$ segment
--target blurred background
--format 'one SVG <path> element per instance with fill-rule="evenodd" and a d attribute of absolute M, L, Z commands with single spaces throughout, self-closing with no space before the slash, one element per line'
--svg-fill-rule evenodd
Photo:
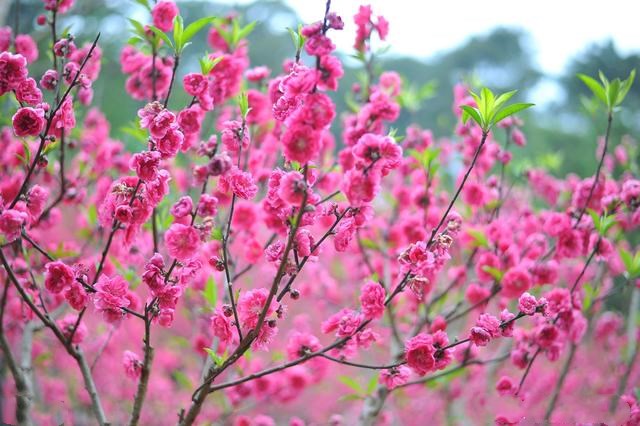
<path fill-rule="evenodd" d="M 375 15 L 383 15 L 391 22 L 387 41 L 374 43 L 378 71 L 394 70 L 401 74 L 409 91 L 402 96 L 403 114 L 395 125 L 401 135 L 408 124 L 414 122 L 440 136 L 450 136 L 456 120 L 452 112 L 452 87 L 462 80 L 471 86 L 486 85 L 495 91 L 519 89 L 518 101 L 534 101 L 538 106 L 524 117 L 528 144 L 523 155 L 533 163 L 543 165 L 559 176 L 573 171 L 582 176 L 592 174 L 597 137 L 605 128 L 605 115 L 588 104 L 587 90 L 575 76 L 578 71 L 595 76 L 600 69 L 609 77 L 626 77 L 632 68 L 640 68 L 640 47 L 636 24 L 640 3 L 623 0 L 610 0 L 605 3 L 542 0 L 526 5 L 494 0 L 479 2 L 420 2 L 412 0 L 370 0 Z M 120 70 L 119 53 L 131 34 L 127 17 L 149 23 L 148 12 L 133 0 L 76 0 L 74 8 L 62 20 L 60 28 L 70 27 L 79 45 L 92 39 L 99 30 L 102 34 L 100 44 L 104 53 L 102 77 L 95 85 L 94 103 L 104 111 L 112 124 L 112 136 L 127 141 L 128 135 L 121 129 L 133 120 L 140 104 L 126 96 L 124 89 L 125 78 Z M 280 73 L 283 59 L 293 57 L 294 49 L 286 28 L 319 20 L 324 14 L 325 0 L 207 1 L 176 1 L 186 23 L 207 15 L 222 16 L 235 11 L 247 21 L 259 21 L 257 27 L 249 37 L 252 66 L 265 65 L 273 70 L 272 75 Z M 348 93 L 362 71 L 359 63 L 351 58 L 355 27 L 352 18 L 361 2 L 353 0 L 333 0 L 332 7 L 345 21 L 345 31 L 331 33 L 345 64 L 346 74 L 334 99 L 340 111 L 346 111 Z M 0 0 L 0 25 L 14 26 L 17 12 L 20 18 L 20 31 L 33 33 L 43 50 L 49 41 L 47 28 L 35 26 L 36 16 L 42 12 L 41 0 L 21 0 L 19 9 L 12 0 Z M 640 129 L 640 85 L 637 81 L 616 121 L 613 133 L 614 146 L 625 134 L 635 135 Z M 198 70 L 197 57 L 209 49 L 202 33 L 185 52 L 180 71 L 184 73 Z M 44 72 L 35 65 L 34 73 Z M 334 130 L 339 135 L 339 123 Z"/>

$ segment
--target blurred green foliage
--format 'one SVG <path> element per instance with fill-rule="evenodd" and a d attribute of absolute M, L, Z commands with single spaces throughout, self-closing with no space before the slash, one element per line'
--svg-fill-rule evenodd
<path fill-rule="evenodd" d="M 402 130 L 412 122 L 433 131 L 436 136 L 450 136 L 455 122 L 452 107 L 452 88 L 457 82 L 464 81 L 485 85 L 498 92 L 520 89 L 519 99 L 537 102 L 537 108 L 523 113 L 528 144 L 519 155 L 534 165 L 550 163 L 552 172 L 561 175 L 572 172 L 585 176 L 593 173 L 597 137 L 604 132 L 607 111 L 585 108 L 590 92 L 577 77 L 577 72 L 595 76 L 601 69 L 609 78 L 626 77 L 633 68 L 640 69 L 640 54 L 620 55 L 612 42 L 589 46 L 571 58 L 565 73 L 560 76 L 546 76 L 536 66 L 530 41 L 526 33 L 515 29 L 498 28 L 487 34 L 472 36 L 461 46 L 429 58 L 401 57 L 383 52 L 376 56 L 373 71 L 394 70 L 400 73 L 412 91 L 403 94 L 403 113 L 394 127 Z M 131 135 L 122 130 L 132 119 L 140 104 L 124 94 L 125 77 L 120 71 L 119 52 L 132 33 L 127 18 L 148 22 L 148 12 L 132 0 L 78 0 L 69 15 L 61 18 L 60 28 L 70 27 L 79 44 L 92 39 L 97 31 L 102 32 L 103 66 L 102 76 L 95 85 L 94 103 L 104 111 L 112 125 L 112 136 L 137 144 Z M 249 37 L 252 66 L 265 65 L 272 69 L 274 75 L 280 73 L 283 60 L 294 57 L 295 53 L 287 28 L 297 28 L 299 20 L 294 11 L 278 0 L 265 0 L 237 7 L 206 1 L 180 1 L 179 6 L 185 22 L 192 22 L 204 16 L 224 16 L 235 11 L 244 17 L 244 22 L 258 21 L 257 25 Z M 624 109 L 616 115 L 612 136 L 612 147 L 618 144 L 625 133 L 635 135 L 640 129 L 640 85 L 636 85 L 627 96 Z M 41 48 L 41 55 L 46 55 L 50 37 L 48 29 L 35 24 L 36 16 L 42 12 L 41 0 L 21 0 L 20 15 L 20 30 L 34 35 Z M 361 64 L 346 55 L 345 60 L 346 74 L 334 99 L 340 111 L 348 111 L 347 95 L 353 85 L 362 79 Z M 206 36 L 204 30 L 192 40 L 193 44 L 185 50 L 179 74 L 199 71 L 198 57 L 211 48 L 206 45 Z M 15 23 L 15 7 L 12 3 L 5 25 Z M 41 75 L 45 61 L 39 61 L 31 73 Z M 187 101 L 181 91 L 176 91 L 175 104 Z M 538 99 L 541 93 L 550 93 L 551 99 Z M 504 138 L 504 133 L 497 130 L 496 139 Z M 373 47 L 384 50 L 385 44 Z M 337 136 L 341 128 L 333 128 Z M 541 91 L 542 86 L 553 90 Z M 554 153 L 551 159 L 546 153 Z"/>

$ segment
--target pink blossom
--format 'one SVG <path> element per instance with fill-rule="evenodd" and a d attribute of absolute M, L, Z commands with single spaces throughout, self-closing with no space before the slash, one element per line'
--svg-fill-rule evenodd
<path fill-rule="evenodd" d="M 247 172 L 244 172 L 235 167 L 233 167 L 226 177 L 228 184 L 235 195 L 240 198 L 248 200 L 254 198 L 257 193 L 258 189 L 254 182 L 251 174 Z"/>
<path fill-rule="evenodd" d="M 144 152 L 137 153 L 132 156 L 130 163 L 130 168 L 135 171 L 139 178 L 145 181 L 151 181 L 156 179 L 161 159 L 161 154 L 157 151 L 142 151 Z"/>
<path fill-rule="evenodd" d="M 128 284 L 123 278 L 117 275 L 110 277 L 102 274 L 94 286 L 96 292 L 94 298 L 94 304 L 98 312 L 102 313 L 104 320 L 110 323 L 115 323 L 121 320 L 125 314 L 122 308 L 127 308 L 131 302 L 127 299 Z"/>
<path fill-rule="evenodd" d="M 31 36 L 24 34 L 20 34 L 15 37 L 14 43 L 15 47 L 17 53 L 25 57 L 25 58 L 29 64 L 37 60 L 39 54 L 37 45 Z"/>
<path fill-rule="evenodd" d="M 398 387 L 407 383 L 410 376 L 411 371 L 407 366 L 401 365 L 390 369 L 382 370 L 380 374 L 380 382 L 386 386 L 390 390 Z"/>
<path fill-rule="evenodd" d="M 178 7 L 173 1 L 169 0 L 162 0 L 155 5 L 152 11 L 153 24 L 161 30 L 165 32 L 170 31 L 173 27 L 173 23 L 174 19 L 179 13 Z"/>
<path fill-rule="evenodd" d="M 218 198 L 214 196 L 207 194 L 202 194 L 199 201 L 198 206 L 198 215 L 203 217 L 210 216 L 216 216 L 217 212 Z"/>
<path fill-rule="evenodd" d="M 75 274 L 71 267 L 68 266 L 61 261 L 55 261 L 45 264 L 45 279 L 44 284 L 48 291 L 55 293 L 60 293 L 74 282 Z"/>
<path fill-rule="evenodd" d="M 193 208 L 193 202 L 190 196 L 183 196 L 175 203 L 174 203 L 170 209 L 170 212 L 174 217 L 179 218 L 185 217 L 192 214 Z"/>
<path fill-rule="evenodd" d="M 234 153 L 248 148 L 250 142 L 249 137 L 248 130 L 244 128 L 242 122 L 236 121 L 227 121 L 222 124 L 221 141 L 229 151 Z"/>
<path fill-rule="evenodd" d="M 510 298 L 517 298 L 531 287 L 531 275 L 521 266 L 509 269 L 502 278 L 502 294 Z"/>
<path fill-rule="evenodd" d="M 122 360 L 125 371 L 126 376 L 132 379 L 137 379 L 140 377 L 142 370 L 142 362 L 138 356 L 138 355 L 133 352 L 126 350 L 123 354 L 123 360 Z"/>
<path fill-rule="evenodd" d="M 17 137 L 34 136 L 38 136 L 45 126 L 45 116 L 44 111 L 40 108 L 22 107 L 13 115 L 12 122 L 14 131 Z"/>
<path fill-rule="evenodd" d="M 197 252 L 201 244 L 200 236 L 194 227 L 174 222 L 165 234 L 164 239 L 169 255 L 180 261 L 184 261 L 193 257 Z"/>
<path fill-rule="evenodd" d="M 296 125 L 286 130 L 282 137 L 282 142 L 284 146 L 284 152 L 285 158 L 289 161 L 296 161 L 301 164 L 305 164 L 312 160 L 318 155 L 320 148 L 320 134 L 310 126 L 306 125 Z"/>
<path fill-rule="evenodd" d="M 208 82 L 207 78 L 203 75 L 198 73 L 188 73 L 183 78 L 183 84 L 185 92 L 191 96 L 200 96 L 207 91 L 208 87 Z"/>
<path fill-rule="evenodd" d="M 294 360 L 321 349 L 321 344 L 317 337 L 311 334 L 302 332 L 294 331 L 290 336 L 286 347 L 287 359 Z"/>
<path fill-rule="evenodd" d="M 257 325 L 260 314 L 264 308 L 269 294 L 269 291 L 265 288 L 258 288 L 260 289 L 251 290 L 243 292 L 238 299 L 237 306 L 238 314 L 243 328 L 250 329 Z M 272 300 L 266 314 L 266 318 L 270 317 L 275 311 L 277 307 L 275 300 Z"/>
<path fill-rule="evenodd" d="M 50 69 L 50 70 L 45 71 L 40 81 L 40 85 L 43 89 L 52 91 L 57 87 L 58 81 L 58 73 L 54 70 Z"/>
<path fill-rule="evenodd" d="M 45 209 L 45 205 L 49 196 L 49 190 L 39 185 L 35 185 L 27 192 L 27 207 L 28 211 L 32 218 L 39 218 Z"/>
<path fill-rule="evenodd" d="M 86 307 L 89 301 L 89 296 L 86 291 L 80 283 L 76 282 L 72 282 L 70 286 L 66 288 L 63 292 L 65 298 L 69 304 L 74 310 L 79 311 Z"/>
<path fill-rule="evenodd" d="M 278 194 L 282 200 L 289 202 L 293 205 L 298 206 L 302 203 L 304 196 L 307 191 L 307 185 L 302 174 L 296 171 L 286 173 L 281 179 Z"/>
<path fill-rule="evenodd" d="M 367 173 L 365 174 L 359 171 L 353 170 L 348 171 L 344 176 L 343 190 L 352 206 L 359 206 L 373 201 L 380 189 L 380 176 L 376 169 L 372 169 Z"/>
<path fill-rule="evenodd" d="M 193 106 L 183 110 L 178 114 L 177 121 L 181 129 L 185 134 L 189 135 L 198 133 L 200 131 L 201 123 L 203 116 L 202 112 L 198 106 Z"/>
<path fill-rule="evenodd" d="M 184 134 L 178 129 L 177 126 L 178 125 L 169 127 L 163 137 L 155 140 L 158 151 L 159 151 L 164 159 L 174 157 L 182 146 L 184 141 Z"/>
<path fill-rule="evenodd" d="M 421 376 L 423 376 L 429 372 L 434 370 L 436 362 L 434 357 L 436 350 L 433 344 L 433 339 L 431 335 L 426 333 L 421 333 L 408 340 L 405 344 L 405 358 L 409 367 L 416 373 Z"/>
<path fill-rule="evenodd" d="M 21 228 L 28 218 L 25 213 L 14 209 L 7 209 L 0 213 L 0 234 L 1 232 L 9 243 L 20 237 L 21 232 Z"/>
<path fill-rule="evenodd" d="M 505 396 L 512 395 L 516 392 L 516 387 L 514 381 L 510 377 L 506 376 L 502 376 L 496 384 L 496 389 L 501 396 Z"/>
<path fill-rule="evenodd" d="M 66 339 L 71 338 L 71 344 L 77 345 L 83 342 L 86 337 L 88 333 L 88 329 L 84 323 L 78 320 L 78 316 L 73 314 L 67 314 L 62 320 L 58 321 L 58 326 Z"/>
<path fill-rule="evenodd" d="M 527 292 L 524 292 L 519 298 L 518 302 L 518 306 L 519 310 L 525 314 L 529 315 L 533 315 L 536 311 L 537 307 L 537 302 L 536 298 Z"/>
<path fill-rule="evenodd" d="M 384 306 L 385 296 L 385 292 L 383 288 L 380 284 L 373 281 L 369 281 L 362 286 L 361 291 L 360 300 L 362 307 L 362 311 L 366 319 L 370 319 L 379 318 L 383 316 L 385 305 Z"/>
<path fill-rule="evenodd" d="M 221 308 L 217 308 L 214 313 L 211 317 L 211 326 L 213 330 L 213 334 L 221 340 L 221 341 L 226 343 L 231 341 L 233 334 L 234 327 L 231 325 L 231 321 L 223 312 Z"/>
<path fill-rule="evenodd" d="M 27 78 L 21 82 L 18 86 L 16 90 L 16 97 L 19 102 L 25 103 L 31 105 L 36 105 L 41 103 L 43 99 L 42 93 L 38 87 L 36 81 L 32 78 Z"/>
<path fill-rule="evenodd" d="M 5 93 L 10 90 L 17 89 L 20 83 L 27 78 L 28 72 L 26 66 L 27 62 L 24 56 L 11 54 L 10 52 L 0 52 L 0 95 Z"/>

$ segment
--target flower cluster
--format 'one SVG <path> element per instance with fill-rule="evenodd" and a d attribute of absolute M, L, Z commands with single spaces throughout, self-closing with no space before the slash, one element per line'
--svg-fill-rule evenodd
<path fill-rule="evenodd" d="M 414 124 L 397 130 L 390 126 L 405 122 L 401 107 L 416 96 L 401 74 L 379 70 L 376 42 L 388 38 L 389 22 L 363 5 L 352 19 L 355 57 L 367 72 L 348 89 L 334 35 L 350 27 L 328 2 L 320 20 L 291 31 L 295 49 L 279 70 L 250 62 L 252 24 L 235 15 L 194 19 L 172 0 L 140 1 L 140 13 L 130 20 L 134 35 L 118 54 L 125 87 L 106 86 L 138 102 L 122 140 L 115 139 L 112 123 L 93 99 L 93 85 L 100 75 L 102 54 L 99 37 L 90 43 L 59 24 L 74 7 L 73 0 L 43 0 L 36 25 L 46 27 L 50 56 L 38 51 L 37 38 L 0 27 L 0 100 L 7 115 L 0 130 L 0 280 L 5 284 L 0 299 L 0 348 L 6 369 L 1 409 L 8 421 L 22 424 L 87 423 L 172 424 L 227 423 L 235 425 L 400 424 L 446 423 L 459 413 L 479 423 L 513 424 L 545 414 L 548 422 L 637 424 L 640 408 L 632 387 L 639 381 L 637 320 L 640 268 L 635 238 L 640 224 L 640 178 L 633 160 L 636 142 L 616 143 L 608 130 L 599 147 L 595 175 L 559 177 L 538 165 L 516 176 L 512 163 L 528 143 L 525 122 L 517 115 L 493 115 L 489 128 L 471 116 L 514 94 L 495 96 L 459 83 L 453 93 L 455 127 L 447 138 Z M 197 59 L 186 46 L 198 36 L 210 51 Z M 339 111 L 338 87 L 346 91 L 350 111 Z"/>

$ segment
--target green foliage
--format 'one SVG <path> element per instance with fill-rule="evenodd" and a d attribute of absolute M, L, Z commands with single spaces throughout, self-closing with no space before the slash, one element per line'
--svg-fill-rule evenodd
<path fill-rule="evenodd" d="M 452 369 L 448 374 L 444 374 L 439 377 L 425 382 L 425 386 L 430 389 L 441 388 L 447 385 L 457 378 L 464 375 L 466 373 L 466 369 L 462 368 L 457 369 Z"/>
<path fill-rule="evenodd" d="M 489 248 L 490 246 L 488 239 L 486 235 L 482 230 L 476 229 L 467 229 L 466 231 L 473 239 L 472 247 L 476 247 Z"/>
<path fill-rule="evenodd" d="M 221 366 L 224 362 L 224 357 L 218 355 L 213 349 L 209 348 L 204 348 L 204 349 L 217 367 Z"/>
<path fill-rule="evenodd" d="M 483 271 L 490 275 L 499 283 L 502 279 L 504 275 L 504 272 L 496 268 L 494 268 L 486 265 L 482 267 Z"/>
<path fill-rule="evenodd" d="M 141 5 L 147 9 L 150 13 L 152 10 L 148 2 L 148 0 L 133 0 L 137 3 Z"/>
<path fill-rule="evenodd" d="M 619 106 L 624 100 L 632 85 L 635 78 L 635 68 L 630 73 L 628 78 L 624 80 L 617 78 L 611 81 L 601 72 L 599 72 L 599 76 L 600 82 L 589 76 L 579 73 L 578 77 L 591 91 L 600 102 L 605 105 L 610 115 L 615 108 Z"/>
<path fill-rule="evenodd" d="M 302 24 L 299 24 L 297 30 L 295 31 L 291 28 L 287 28 L 288 31 L 294 45 L 296 52 L 296 56 L 298 56 L 302 50 L 306 41 L 306 37 L 302 35 Z"/>
<path fill-rule="evenodd" d="M 221 229 L 219 228 L 214 228 L 212 229 L 211 238 L 217 241 L 222 241 L 223 239 L 223 234 Z"/>
<path fill-rule="evenodd" d="M 406 81 L 403 81 L 403 87 L 405 87 L 398 97 L 398 101 L 401 107 L 413 113 L 419 111 L 424 101 L 434 98 L 436 94 L 437 83 L 434 79 L 418 87 Z"/>
<path fill-rule="evenodd" d="M 420 152 L 416 150 L 410 150 L 409 153 L 412 157 L 414 157 L 429 176 L 433 176 L 438 170 L 440 166 L 438 161 L 438 157 L 441 151 L 441 148 L 432 148 L 430 147 Z"/>
<path fill-rule="evenodd" d="M 208 75 L 223 58 L 224 60 L 224 56 L 220 56 L 215 58 L 211 58 L 208 54 L 198 59 L 200 66 L 202 75 Z"/>
<path fill-rule="evenodd" d="M 168 35 L 158 28 L 150 24 L 149 28 L 157 37 L 159 39 L 163 41 L 166 45 L 170 46 L 172 50 L 176 50 L 173 43 L 169 37 Z"/>
<path fill-rule="evenodd" d="M 176 56 L 180 56 L 186 47 L 191 44 L 190 40 L 205 27 L 215 22 L 216 18 L 211 16 L 201 18 L 191 23 L 185 28 L 182 16 L 177 16 L 174 20 L 173 33 L 172 35 L 173 39 L 172 41 L 167 34 L 158 28 L 152 25 L 148 27 L 157 37 L 148 41 L 154 45 L 155 49 L 159 47 L 157 40 L 161 40 L 168 46 L 170 46 Z M 134 27 L 134 32 L 139 38 L 148 39 L 146 33 L 142 24 L 132 19 L 128 19 Z M 137 37 L 135 37 L 129 40 L 135 42 Z"/>
<path fill-rule="evenodd" d="M 628 251 L 624 249 L 620 249 L 620 256 L 622 260 L 625 267 L 625 274 L 628 279 L 634 279 L 640 277 L 640 251 L 638 251 L 634 254 L 632 254 Z"/>
<path fill-rule="evenodd" d="M 466 105 L 461 106 L 463 113 L 462 117 L 464 124 L 471 118 L 479 125 L 485 134 L 489 132 L 492 127 L 506 118 L 530 107 L 534 105 L 530 103 L 517 103 L 505 105 L 517 91 L 512 91 L 504 93 L 496 97 L 489 89 L 485 87 L 481 91 L 479 95 L 471 91 L 469 92 L 476 102 L 477 107 L 473 107 Z"/>
<path fill-rule="evenodd" d="M 31 161 L 31 151 L 29 145 L 27 141 L 23 139 L 20 139 L 21 142 L 23 146 L 24 154 L 25 155 L 17 154 L 16 155 L 27 168 L 30 165 Z"/>
<path fill-rule="evenodd" d="M 231 30 L 226 29 L 225 21 L 221 20 L 217 20 L 214 22 L 214 26 L 220 35 L 229 46 L 230 50 L 235 50 L 235 49 L 240 41 L 248 37 L 254 29 L 258 22 L 253 21 L 243 27 L 240 27 L 239 20 L 234 18 L 231 22 Z"/>
<path fill-rule="evenodd" d="M 188 390 L 193 388 L 193 384 L 189 377 L 183 372 L 179 370 L 174 370 L 172 374 L 174 379 L 179 386 L 184 390 Z"/>
<path fill-rule="evenodd" d="M 583 285 L 584 293 L 584 299 L 582 305 L 583 312 L 588 312 L 596 297 L 597 293 L 597 289 L 590 283 L 586 283 Z"/>
<path fill-rule="evenodd" d="M 218 297 L 218 291 L 217 286 L 215 280 L 213 276 L 209 276 L 205 285 L 203 292 L 203 296 L 212 310 L 215 309 L 217 303 Z"/>
<path fill-rule="evenodd" d="M 604 237 L 609 229 L 616 224 L 615 215 L 605 215 L 601 217 L 600 215 L 591 209 L 587 209 L 587 210 L 593 221 L 595 230 L 599 233 L 599 235 Z"/>
<path fill-rule="evenodd" d="M 241 115 L 244 121 L 245 119 L 246 121 L 247 115 L 251 109 L 249 106 L 248 96 L 246 92 L 242 92 L 238 97 L 238 102 L 241 114 Z"/>
<path fill-rule="evenodd" d="M 338 376 L 338 380 L 343 384 L 355 392 L 360 397 L 364 396 L 366 393 L 365 389 L 358 381 L 351 377 L 343 375 Z"/>

